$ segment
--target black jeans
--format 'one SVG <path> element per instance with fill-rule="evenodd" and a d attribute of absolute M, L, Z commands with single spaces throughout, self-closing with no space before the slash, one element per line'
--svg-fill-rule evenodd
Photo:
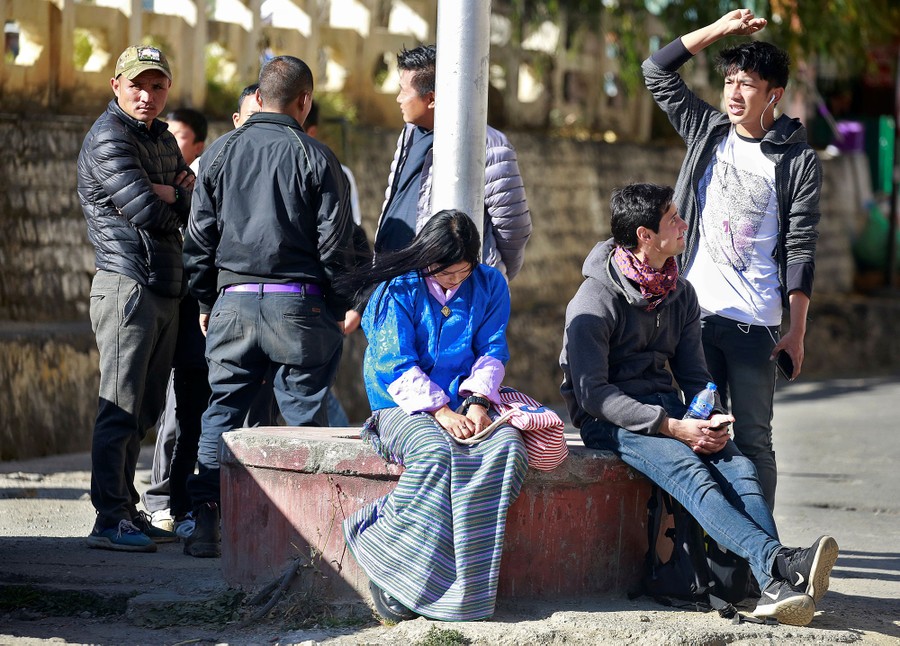
<path fill-rule="evenodd" d="M 730 412 L 736 417 L 733 425 L 734 441 L 741 452 L 751 460 L 756 468 L 770 510 L 774 509 L 777 480 L 777 467 L 772 435 L 772 425 L 776 379 L 775 363 L 769 359 L 778 334 L 778 329 L 752 325 L 739 325 L 736 321 L 713 315 L 702 320 L 702 340 L 706 362 L 710 373 L 718 387 L 723 404 L 728 403 Z"/>
<path fill-rule="evenodd" d="M 275 370 L 272 382 L 278 406 L 287 426 L 328 426 L 326 395 L 334 381 L 343 346 L 343 336 L 335 319 L 320 296 L 285 293 L 223 293 L 219 297 L 211 313 L 206 346 L 211 391 L 210 404 L 203 416 L 198 458 L 198 474 L 189 479 L 189 491 L 194 507 L 206 502 L 219 502 L 220 492 L 218 451 L 222 434 L 242 426 L 249 410 L 271 365 Z"/>
<path fill-rule="evenodd" d="M 194 473 L 201 430 L 201 418 L 208 405 L 210 392 L 205 354 L 205 339 L 199 325 L 199 304 L 188 294 L 180 301 L 178 335 L 172 366 L 172 377 L 166 395 L 166 407 L 157 425 L 157 437 L 151 474 L 151 485 L 142 496 L 145 507 L 151 512 L 169 509 L 174 517 L 182 516 L 193 508 L 187 489 L 187 479 Z"/>

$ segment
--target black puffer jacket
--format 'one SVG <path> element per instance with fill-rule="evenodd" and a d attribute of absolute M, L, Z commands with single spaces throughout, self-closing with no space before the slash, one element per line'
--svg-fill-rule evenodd
<path fill-rule="evenodd" d="M 168 205 L 153 192 L 152 184 L 175 185 L 175 177 L 182 170 L 191 171 L 184 162 L 175 139 L 164 122 L 155 119 L 149 127 L 127 115 L 113 99 L 86 136 L 77 162 L 77 190 L 88 227 L 88 236 L 95 249 L 96 267 L 128 276 L 160 295 L 174 297 L 183 295 L 185 288 L 180 227 L 185 226 L 190 209 L 190 192 L 180 190 L 176 204 Z"/>

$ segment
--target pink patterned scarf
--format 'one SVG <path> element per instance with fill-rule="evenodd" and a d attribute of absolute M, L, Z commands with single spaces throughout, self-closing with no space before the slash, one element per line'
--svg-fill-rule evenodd
<path fill-rule="evenodd" d="M 674 257 L 669 257 L 665 262 L 662 268 L 658 270 L 648 265 L 636 257 L 633 252 L 620 246 L 616 246 L 613 255 L 615 263 L 624 276 L 637 284 L 640 289 L 641 294 L 647 301 L 646 311 L 651 311 L 657 307 L 667 295 L 673 291 L 677 285 L 678 271 Z"/>

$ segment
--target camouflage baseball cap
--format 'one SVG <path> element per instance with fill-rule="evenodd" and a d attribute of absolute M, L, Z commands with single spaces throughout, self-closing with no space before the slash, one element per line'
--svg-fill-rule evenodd
<path fill-rule="evenodd" d="M 150 70 L 157 70 L 163 73 L 171 82 L 172 76 L 168 62 L 164 54 L 157 48 L 150 46 L 130 46 L 119 56 L 115 70 L 115 77 L 123 75 L 130 81 L 143 72 Z"/>

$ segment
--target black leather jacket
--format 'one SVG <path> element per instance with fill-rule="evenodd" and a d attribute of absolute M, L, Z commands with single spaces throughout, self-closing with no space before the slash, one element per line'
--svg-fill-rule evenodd
<path fill-rule="evenodd" d="M 155 119 L 149 127 L 125 113 L 113 99 L 85 137 L 77 164 L 77 187 L 80 203 L 87 222 L 89 238 L 94 247 L 97 268 L 125 275 L 163 296 L 178 297 L 185 293 L 181 228 L 186 225 L 190 207 L 190 192 L 180 189 L 176 203 L 169 205 L 155 194 L 151 184 L 175 185 L 175 177 L 182 170 L 190 171 L 182 157 L 175 139 L 164 122 Z"/>
<path fill-rule="evenodd" d="M 334 278 L 354 267 L 353 234 L 348 185 L 336 157 L 325 145 L 308 136 L 294 118 L 284 114 L 260 112 L 251 116 L 243 126 L 222 136 L 205 151 L 194 193 L 190 221 L 185 237 L 184 256 L 191 294 L 200 302 L 200 312 L 209 313 L 221 289 L 236 283 L 308 282 L 318 285 L 324 290 L 327 305 L 338 320 L 343 319 L 350 300 L 332 289 Z"/>

